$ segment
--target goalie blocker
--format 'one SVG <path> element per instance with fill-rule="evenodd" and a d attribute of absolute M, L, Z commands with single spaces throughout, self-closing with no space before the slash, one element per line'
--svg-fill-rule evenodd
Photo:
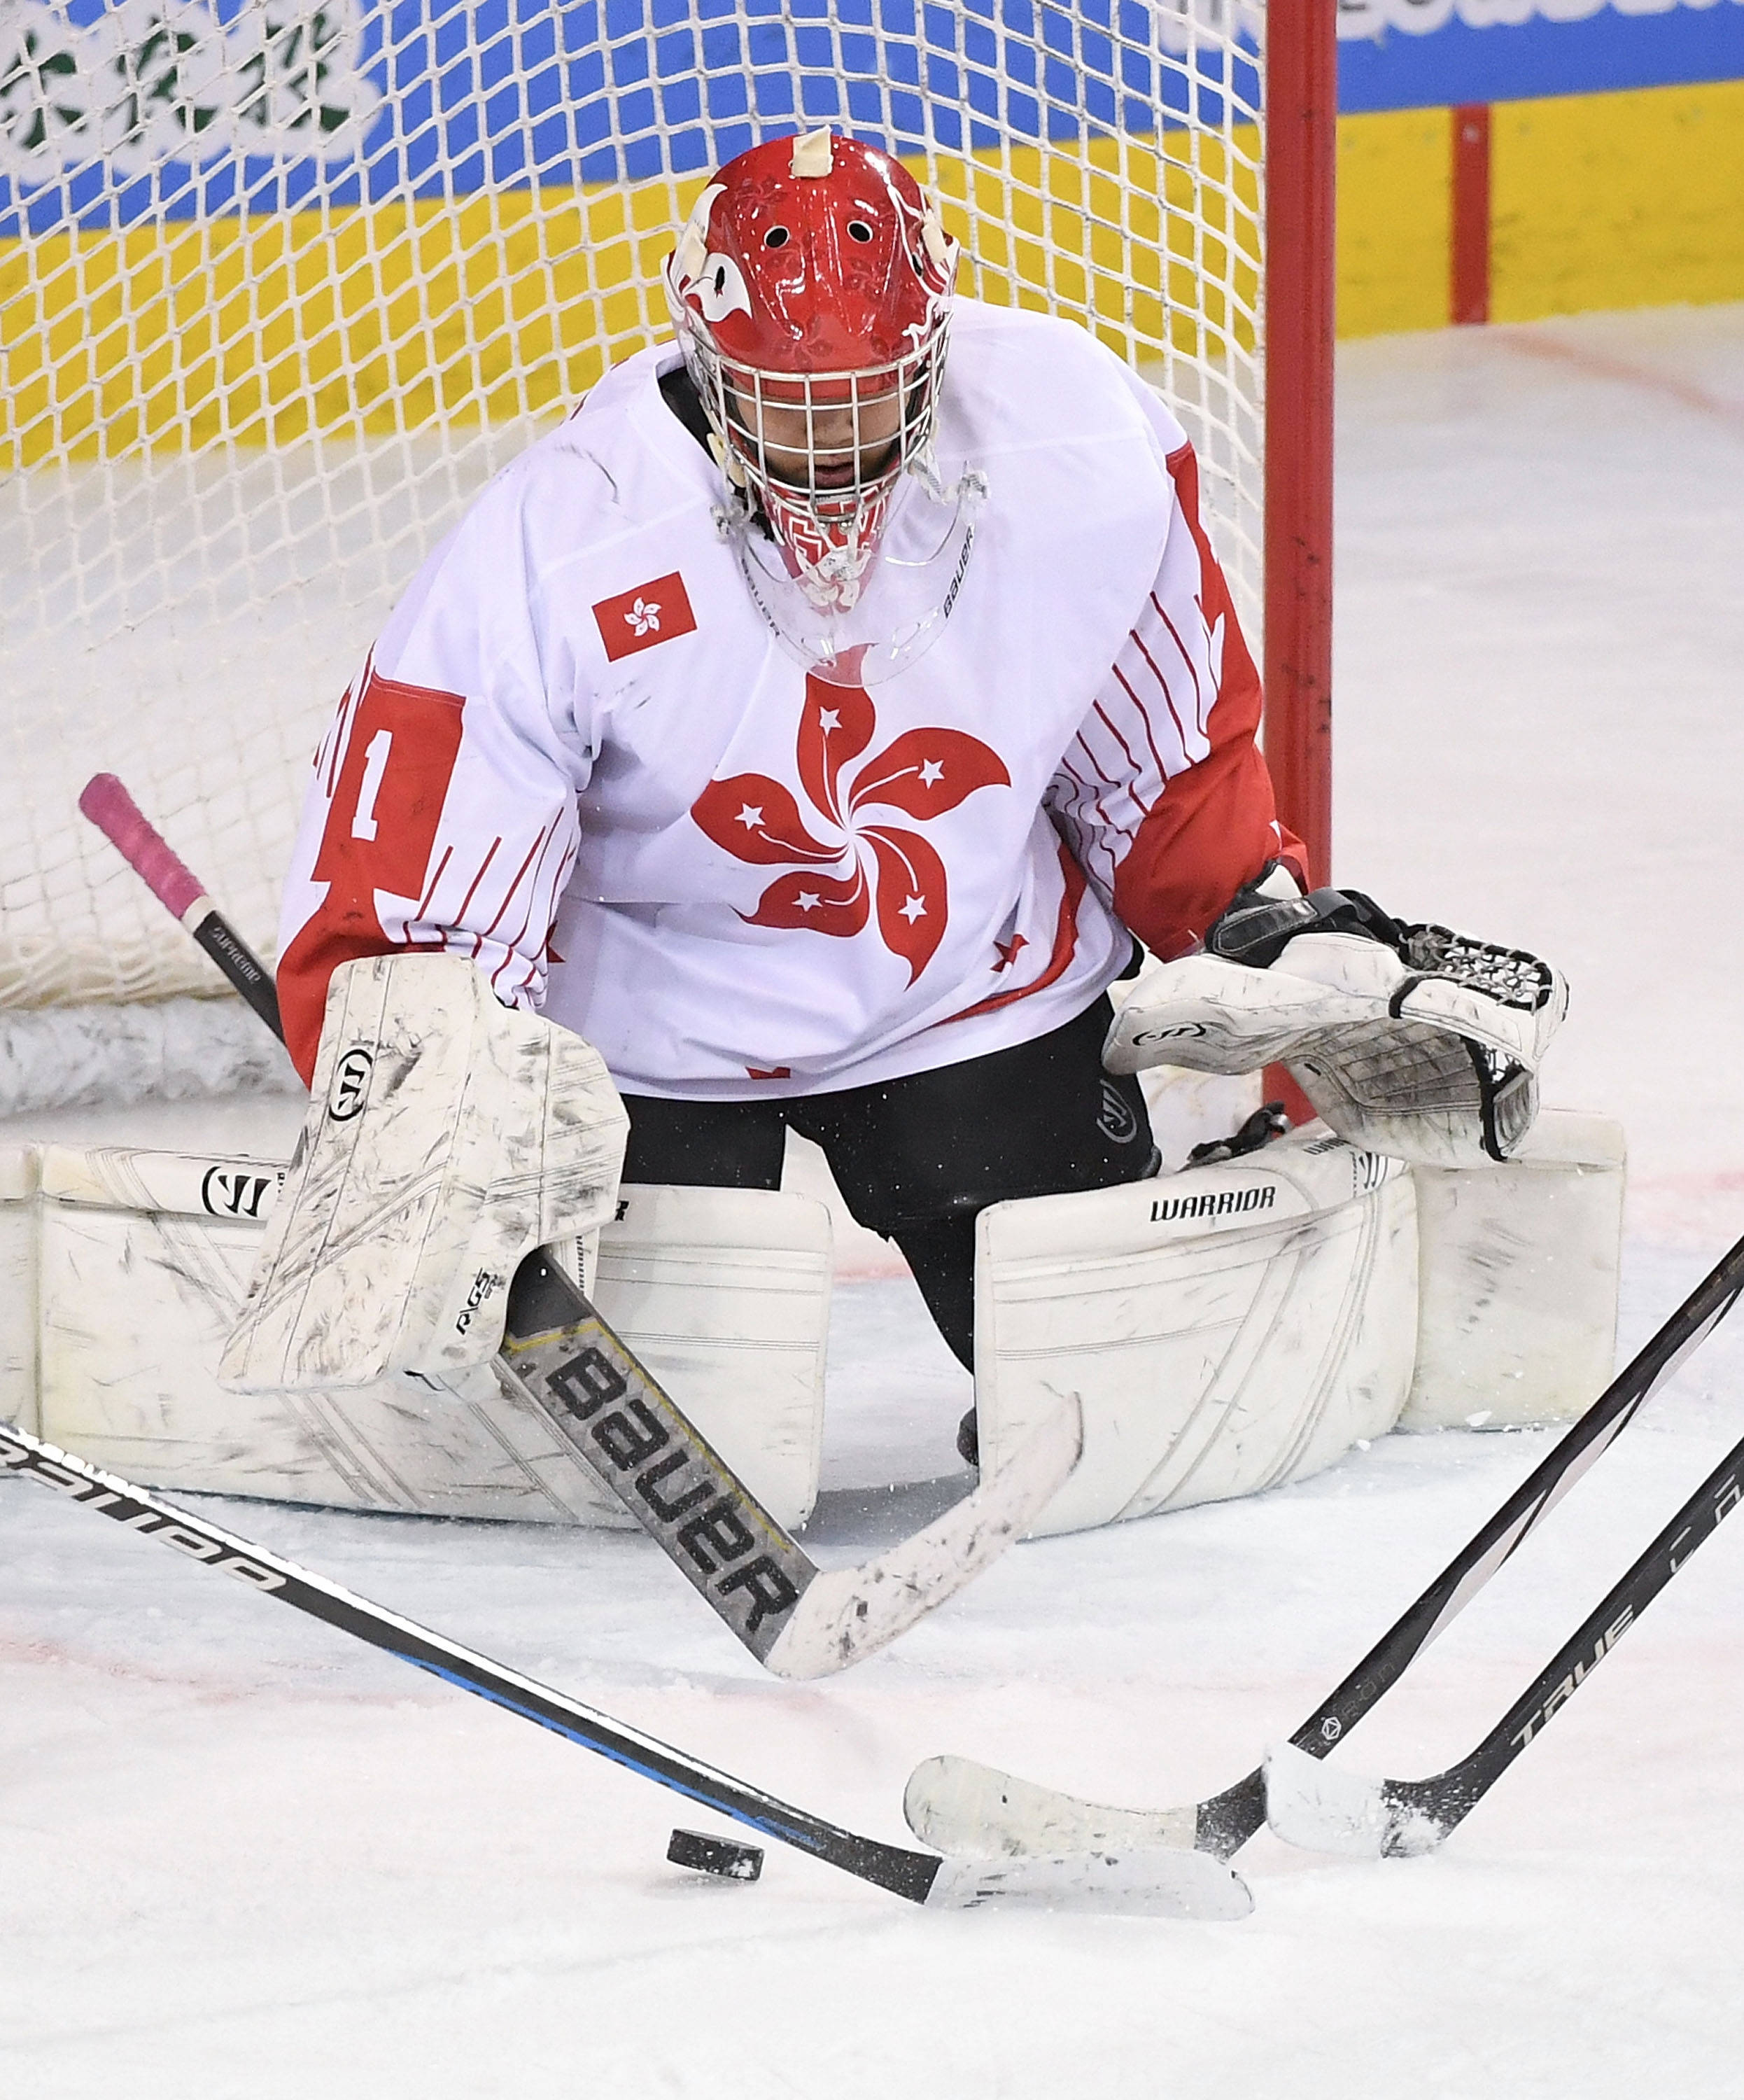
<path fill-rule="evenodd" d="M 629 1120 L 601 1058 L 584 1039 L 535 1016 L 504 1008 L 470 964 L 447 955 L 403 953 L 350 962 L 333 973 L 305 1128 L 243 1309 L 220 1361 L 220 1382 L 238 1392 L 363 1386 L 394 1370 L 440 1379 L 487 1364 L 502 1343 L 510 1281 L 522 1260 L 542 1245 L 591 1237 L 613 1213 Z"/>
<path fill-rule="evenodd" d="M 471 1372 L 487 1361 L 597 1473 L 733 1633 L 775 1674 L 813 1677 L 843 1668 L 893 1639 L 980 1572 L 1031 1521 L 1076 1464 L 1081 1441 L 1078 1403 L 1065 1395 L 1020 1453 L 933 1523 L 864 1564 L 821 1573 L 542 1249 L 553 1233 L 588 1232 L 613 1204 L 627 1118 L 602 1061 L 580 1039 L 537 1017 L 504 1010 L 465 958 L 399 953 L 342 964 L 329 985 L 308 1118 L 219 1377 L 238 1392 L 280 1392 L 371 1383 L 388 1370 L 425 1379 Z"/>

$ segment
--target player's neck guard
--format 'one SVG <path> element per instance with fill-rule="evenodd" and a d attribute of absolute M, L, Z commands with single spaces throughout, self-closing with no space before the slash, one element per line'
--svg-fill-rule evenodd
<path fill-rule="evenodd" d="M 869 686 L 892 679 L 918 660 L 937 641 L 955 606 L 975 548 L 976 518 L 987 497 L 987 483 L 979 470 L 968 467 L 953 483 L 945 484 L 930 457 L 903 476 L 892 496 L 878 543 L 859 566 L 859 587 L 848 607 L 821 607 L 799 576 L 784 541 L 765 532 L 751 501 L 738 496 L 716 510 L 717 524 L 733 549 L 753 601 L 785 652 L 808 672 L 831 683 Z"/>

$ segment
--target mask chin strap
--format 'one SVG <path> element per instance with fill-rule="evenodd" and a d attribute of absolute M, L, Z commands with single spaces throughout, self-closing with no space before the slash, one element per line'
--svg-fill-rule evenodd
<path fill-rule="evenodd" d="M 827 540 L 815 560 L 809 558 L 808 550 L 787 535 L 779 536 L 799 587 L 814 609 L 823 614 L 850 614 L 858 603 L 878 549 L 878 529 L 883 521 L 882 514 L 864 540 L 858 523 L 848 526 L 845 543 Z M 888 511 L 887 504 L 879 505 L 881 514 Z"/>
<path fill-rule="evenodd" d="M 793 556 L 794 579 L 820 613 L 852 613 L 869 580 L 904 472 L 923 490 L 931 503 L 958 507 L 971 525 L 986 498 L 986 476 L 976 466 L 966 466 L 955 482 L 946 484 L 930 444 L 888 482 L 866 522 L 848 528 L 848 545 L 830 541 L 816 562 L 808 562 L 784 532 L 776 534 Z"/>
<path fill-rule="evenodd" d="M 852 540 L 847 547 L 832 547 L 814 567 L 803 567 L 797 580 L 809 601 L 821 612 L 852 611 L 862 591 L 864 574 L 872 558 L 870 550 L 863 550 Z"/>
<path fill-rule="evenodd" d="M 889 680 L 918 660 L 939 638 L 957 602 L 975 543 L 975 520 L 989 492 L 985 477 L 972 466 L 947 484 L 930 458 L 905 504 L 892 506 L 889 527 L 876 546 L 863 551 L 852 599 L 819 602 L 786 539 L 769 535 L 759 509 L 736 492 L 715 513 L 718 532 L 733 547 L 753 603 L 785 653 L 811 674 L 833 683 L 865 687 Z M 843 552 L 833 548 L 825 561 Z"/>

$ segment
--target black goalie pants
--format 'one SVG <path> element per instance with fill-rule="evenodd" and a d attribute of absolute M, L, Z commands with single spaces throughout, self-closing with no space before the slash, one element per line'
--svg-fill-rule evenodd
<path fill-rule="evenodd" d="M 1003 1200 L 1106 1187 L 1144 1178 L 1156 1171 L 1157 1155 L 1138 1079 L 1105 1074 L 1099 1055 L 1112 1012 L 1104 996 L 1069 1023 L 1025 1044 L 876 1084 L 795 1098 L 743 1102 L 693 1102 L 626 1095 L 631 1126 L 623 1180 L 632 1183 L 771 1189 L 780 1186 L 786 1133 L 790 1127 L 822 1148 L 848 1207 L 860 1223 L 895 1242 L 908 1262 L 940 1332 L 958 1359 L 973 1369 L 975 1216 L 984 1206 Z"/>

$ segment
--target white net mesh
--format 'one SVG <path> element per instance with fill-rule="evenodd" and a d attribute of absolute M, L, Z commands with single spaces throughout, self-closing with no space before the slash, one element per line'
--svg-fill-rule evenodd
<path fill-rule="evenodd" d="M 615 362 L 666 332 L 658 268 L 708 170 L 760 139 L 825 122 L 899 152 L 936 189 L 964 250 L 963 291 L 1055 311 L 1088 324 L 1170 396 L 1200 446 L 1221 548 L 1249 627 L 1257 624 L 1262 477 L 1258 365 L 1262 7 L 1253 0 L 0 0 L 0 345 L 8 372 L 0 436 L 6 796 L 0 802 L 0 1008 L 133 999 L 217 988 L 215 974 L 74 810 L 91 773 L 116 771 L 253 942 L 267 950 L 306 768 L 319 731 L 399 589 L 485 479 Z"/>

